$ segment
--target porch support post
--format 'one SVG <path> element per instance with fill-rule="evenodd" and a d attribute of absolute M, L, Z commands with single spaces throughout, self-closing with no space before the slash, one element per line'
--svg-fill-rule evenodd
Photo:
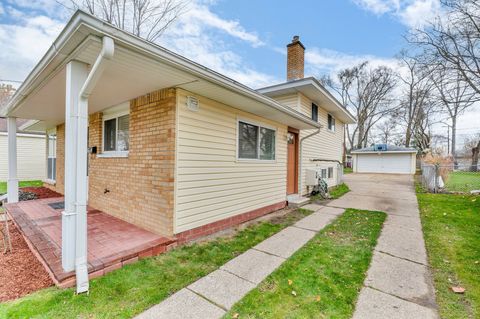
<path fill-rule="evenodd" d="M 7 198 L 9 203 L 14 203 L 18 202 L 19 197 L 19 193 L 17 173 L 17 129 L 16 118 L 10 117 L 7 120 L 8 142 L 8 170 L 7 193 Z"/>
<path fill-rule="evenodd" d="M 83 79 L 85 75 L 89 75 L 83 80 L 83 84 L 78 94 L 77 106 L 74 110 L 74 121 L 75 119 L 74 133 L 75 146 L 76 166 L 74 171 L 75 187 L 75 210 L 76 214 L 75 253 L 76 291 L 78 293 L 88 292 L 89 288 L 87 250 L 87 238 L 88 234 L 87 213 L 87 149 L 88 145 L 87 141 L 88 135 L 88 99 L 114 54 L 114 42 L 112 38 L 107 37 L 103 37 L 102 42 L 103 46 L 101 51 L 89 73 L 88 73 L 85 65 L 83 65 L 81 74 Z"/>
<path fill-rule="evenodd" d="M 87 64 L 76 61 L 70 61 L 66 67 L 66 90 L 65 149 L 65 188 L 64 192 L 65 198 L 65 209 L 62 213 L 62 266 L 65 271 L 73 271 L 75 268 L 76 244 L 76 203 L 77 189 L 79 182 L 77 179 L 77 159 L 83 155 L 86 157 L 86 150 L 80 154 L 77 154 L 78 112 L 80 91 L 88 75 L 88 68 Z"/>

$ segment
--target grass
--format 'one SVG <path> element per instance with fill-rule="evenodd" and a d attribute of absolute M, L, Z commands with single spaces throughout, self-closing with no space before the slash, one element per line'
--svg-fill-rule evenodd
<path fill-rule="evenodd" d="M 473 190 L 480 190 L 480 172 L 467 172 L 458 171 L 454 172 L 450 172 L 450 173 L 446 182 L 446 187 L 449 191 L 460 192 L 467 192 Z"/>
<path fill-rule="evenodd" d="M 232 308 L 225 318 L 274 318 L 348 318 L 352 316 L 358 295 L 361 288 L 379 235 L 386 216 L 384 213 L 348 209 L 344 214 L 317 235 Z"/>
<path fill-rule="evenodd" d="M 354 173 L 353 172 L 353 168 L 345 167 L 343 169 L 343 173 L 346 174 Z"/>
<path fill-rule="evenodd" d="M 290 212 L 283 216 L 277 216 L 269 220 L 260 221 L 229 237 L 224 236 L 210 241 L 181 247 L 159 256 L 145 259 L 91 281 L 90 294 L 74 295 L 74 289 L 62 290 L 52 287 L 11 302 L 0 304 L 0 318 L 130 318 L 165 299 L 170 295 L 198 279 L 217 269 L 226 262 L 291 224 L 311 213 L 311 211 L 299 209 Z"/>
<path fill-rule="evenodd" d="M 343 183 L 331 188 L 329 191 L 329 193 L 333 200 L 339 198 L 351 190 L 349 188 L 345 183 Z"/>
<path fill-rule="evenodd" d="M 480 197 L 451 194 L 433 194 L 423 193 L 417 189 L 417 194 L 428 255 L 433 274 L 437 300 L 441 317 L 446 319 L 461 318 L 480 318 Z M 460 286 L 467 289 L 464 295 L 452 293 L 451 286 Z"/>
<path fill-rule="evenodd" d="M 19 183 L 19 187 L 36 187 L 43 186 L 43 182 L 39 180 L 34 180 L 30 181 L 20 181 Z M 3 194 L 7 192 L 7 182 L 0 182 L 0 194 Z"/>

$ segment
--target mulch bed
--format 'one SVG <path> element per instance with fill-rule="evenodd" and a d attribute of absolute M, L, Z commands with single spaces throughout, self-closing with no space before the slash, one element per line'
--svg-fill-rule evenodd
<path fill-rule="evenodd" d="M 56 197 L 60 197 L 64 196 L 46 187 L 23 187 L 19 189 L 25 192 L 27 192 L 34 193 L 38 198 L 39 199 L 51 198 Z"/>
<path fill-rule="evenodd" d="M 24 239 L 14 224 L 10 220 L 9 227 L 13 251 L 3 255 L 3 238 L 0 237 L 1 246 L 0 257 L 0 302 L 15 299 L 33 292 L 37 290 L 51 286 L 53 283 L 48 274 L 42 265 L 33 254 L 30 250 Z"/>

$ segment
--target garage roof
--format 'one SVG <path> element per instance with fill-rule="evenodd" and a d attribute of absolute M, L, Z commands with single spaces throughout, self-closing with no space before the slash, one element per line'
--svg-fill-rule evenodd
<path fill-rule="evenodd" d="M 386 145 L 386 150 L 378 150 L 375 145 L 368 147 L 351 151 L 351 154 L 358 154 L 379 153 L 417 153 L 417 150 L 413 148 L 409 148 L 400 146 L 390 145 Z"/>

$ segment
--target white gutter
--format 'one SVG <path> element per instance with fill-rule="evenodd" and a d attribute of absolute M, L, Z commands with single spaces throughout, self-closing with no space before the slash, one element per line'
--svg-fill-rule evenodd
<path fill-rule="evenodd" d="M 300 198 L 302 195 L 302 173 L 303 153 L 303 142 L 307 139 L 316 135 L 320 133 L 321 129 L 321 127 L 314 132 L 300 139 L 299 154 L 300 152 L 299 165 L 299 192 Z"/>
<path fill-rule="evenodd" d="M 135 48 L 141 54 L 168 64 L 181 70 L 210 82 L 221 86 L 231 91 L 244 96 L 271 107 L 277 111 L 292 117 L 301 122 L 307 124 L 312 128 L 318 128 L 320 126 L 307 117 L 300 113 L 283 105 L 272 99 L 244 85 L 206 67 L 201 65 L 153 43 L 149 43 L 145 40 L 119 29 L 95 17 L 80 10 L 77 10 L 48 51 L 44 56 L 36 67 L 32 71 L 13 97 L 6 106 L 0 108 L 0 114 L 7 116 L 12 112 L 21 104 L 23 100 L 36 86 L 40 85 L 43 80 L 39 80 L 39 75 L 58 54 L 67 59 L 68 54 L 62 53 L 68 41 L 71 40 L 74 34 L 82 25 L 98 33 L 97 36 L 102 37 L 108 36 L 115 40 L 118 45 L 124 45 Z M 63 65 L 61 63 L 55 67 L 59 68 Z"/>
<path fill-rule="evenodd" d="M 351 153 L 352 155 L 367 154 L 397 154 L 401 153 L 405 154 L 412 153 L 417 153 L 417 151 L 368 151 L 358 152 L 352 151 Z"/>
<path fill-rule="evenodd" d="M 86 79 L 80 91 L 77 111 L 75 116 L 77 121 L 77 126 L 76 163 L 76 177 L 77 184 L 75 187 L 75 210 L 77 214 L 76 219 L 75 254 L 75 265 L 77 293 L 88 292 L 89 287 L 88 274 L 87 249 L 87 239 L 88 235 L 87 226 L 87 198 L 88 194 L 86 170 L 87 160 L 86 152 L 87 148 L 88 112 L 88 99 L 109 62 L 112 58 L 114 53 L 114 42 L 112 38 L 105 36 L 103 39 L 103 45 L 102 49 Z"/>

